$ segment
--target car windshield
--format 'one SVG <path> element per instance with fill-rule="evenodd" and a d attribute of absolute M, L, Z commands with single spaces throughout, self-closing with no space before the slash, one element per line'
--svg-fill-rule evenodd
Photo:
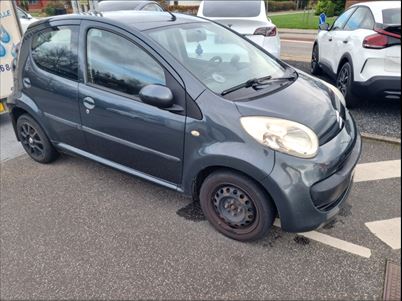
<path fill-rule="evenodd" d="M 401 9 L 399 8 L 394 8 L 392 9 L 385 9 L 382 11 L 383 17 L 383 23 L 385 24 L 389 24 L 400 25 L 401 23 Z"/>
<path fill-rule="evenodd" d="M 251 0 L 247 1 L 232 1 L 229 3 L 226 1 L 219 1 L 204 1 L 203 10 L 203 15 L 206 17 L 256 17 L 260 15 L 261 5 L 261 1 L 255 1 Z"/>
<path fill-rule="evenodd" d="M 179 26 L 172 26 L 161 28 L 153 29 L 148 32 L 151 37 L 174 56 L 178 60 L 196 77 L 213 92 L 220 94 L 225 91 L 253 79 L 266 78 L 277 78 L 284 77 L 286 72 L 284 67 L 278 62 L 246 40 L 221 26 L 211 23 L 200 23 L 182 24 Z"/>

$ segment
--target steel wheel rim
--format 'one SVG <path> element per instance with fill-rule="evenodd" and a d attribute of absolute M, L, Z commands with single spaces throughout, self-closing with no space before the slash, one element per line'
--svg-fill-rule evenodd
<path fill-rule="evenodd" d="M 44 154 L 44 146 L 42 141 L 38 133 L 34 127 L 33 127 L 28 123 L 23 123 L 21 127 L 20 128 L 20 132 L 21 142 L 25 150 L 32 156 L 36 158 L 41 158 Z"/>
<path fill-rule="evenodd" d="M 241 189 L 232 185 L 223 185 L 215 191 L 212 200 L 214 211 L 218 218 L 228 226 L 235 229 L 239 229 L 239 230 L 248 228 L 252 226 L 256 220 L 257 210 L 252 199 Z"/>
<path fill-rule="evenodd" d="M 347 94 L 347 89 L 349 81 L 350 76 L 349 71 L 345 66 L 341 71 L 338 78 L 337 82 L 337 86 L 344 96 Z"/>

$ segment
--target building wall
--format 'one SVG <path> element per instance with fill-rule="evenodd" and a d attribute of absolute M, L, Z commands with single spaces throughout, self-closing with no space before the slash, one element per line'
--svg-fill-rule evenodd
<path fill-rule="evenodd" d="M 49 1 L 52 1 L 50 0 L 29 0 L 29 2 L 28 6 L 30 11 L 41 10 L 46 7 Z M 17 0 L 17 5 L 21 6 L 20 5 L 21 0 Z"/>

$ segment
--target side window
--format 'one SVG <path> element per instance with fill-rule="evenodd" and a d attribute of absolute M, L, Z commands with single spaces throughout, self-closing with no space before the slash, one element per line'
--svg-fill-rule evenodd
<path fill-rule="evenodd" d="M 359 29 L 373 29 L 374 27 L 374 23 L 375 23 L 372 15 L 369 9 L 365 7 L 359 7 L 351 17 L 348 21 L 345 27 L 345 30 L 349 30 L 351 31 Z"/>
<path fill-rule="evenodd" d="M 42 31 L 32 38 L 31 52 L 33 59 L 38 67 L 48 72 L 73 80 L 78 80 L 78 59 L 77 55 L 78 49 L 78 29 L 75 27 L 64 27 L 54 27 L 49 30 Z"/>
<path fill-rule="evenodd" d="M 342 30 L 348 20 L 355 10 L 355 8 L 351 8 L 340 15 L 334 23 L 331 29 L 332 30 Z"/>
<path fill-rule="evenodd" d="M 87 36 L 87 66 L 88 82 L 130 95 L 137 96 L 141 88 L 149 84 L 166 84 L 165 76 L 163 68 L 149 55 L 143 50 L 131 42 L 119 35 L 104 30 L 94 29 L 89 29 Z"/>

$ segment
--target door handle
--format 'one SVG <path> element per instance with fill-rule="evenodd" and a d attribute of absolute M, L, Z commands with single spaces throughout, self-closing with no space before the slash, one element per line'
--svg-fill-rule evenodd
<path fill-rule="evenodd" d="M 333 40 L 331 36 L 328 40 L 329 42 L 333 42 L 331 41 Z"/>
<path fill-rule="evenodd" d="M 83 103 L 88 113 L 88 110 L 90 110 L 94 108 L 95 108 L 95 103 L 94 99 L 93 99 L 90 97 L 86 97 L 83 99 Z"/>
<path fill-rule="evenodd" d="M 343 43 L 346 44 L 348 43 L 348 40 L 344 40 Z"/>
<path fill-rule="evenodd" d="M 23 84 L 25 88 L 30 88 L 31 86 L 31 82 L 29 78 L 25 77 L 24 79 L 23 77 Z"/>

